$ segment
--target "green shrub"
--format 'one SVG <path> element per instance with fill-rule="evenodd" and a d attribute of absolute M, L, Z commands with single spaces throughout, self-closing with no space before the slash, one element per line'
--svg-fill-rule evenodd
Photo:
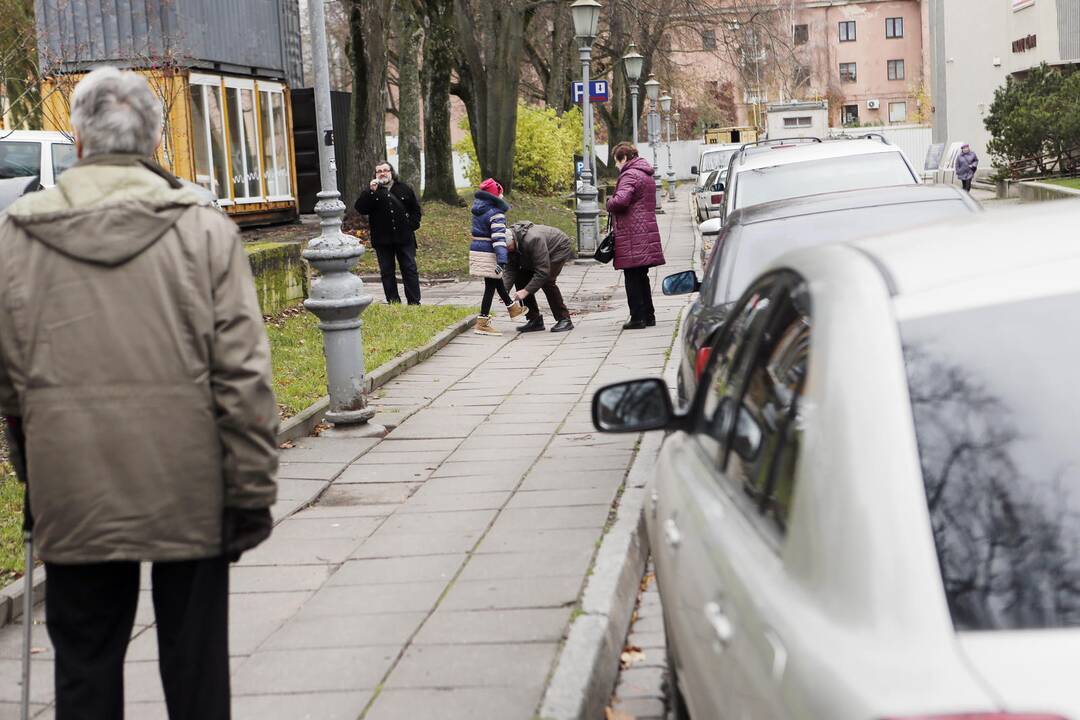
<path fill-rule="evenodd" d="M 1003 168 L 1026 159 L 1034 159 L 1036 172 L 1042 173 L 1057 165 L 1059 171 L 1067 170 L 1061 162 L 1067 151 L 1080 146 L 1080 72 L 1063 71 L 1048 66 L 1044 63 L 1021 78 L 1008 76 L 1005 85 L 997 89 L 984 124 L 993 137 L 986 147 L 996 167 Z"/>
<path fill-rule="evenodd" d="M 551 195 L 572 190 L 574 176 L 573 157 L 580 149 L 583 132 L 582 111 L 576 107 L 560 116 L 553 109 L 536 107 L 519 102 L 517 115 L 513 186 L 515 190 L 537 195 Z M 468 158 L 468 179 L 475 187 L 481 181 L 479 164 L 470 134 L 454 148 Z M 468 131 L 468 118 L 463 118 L 461 127 Z"/>

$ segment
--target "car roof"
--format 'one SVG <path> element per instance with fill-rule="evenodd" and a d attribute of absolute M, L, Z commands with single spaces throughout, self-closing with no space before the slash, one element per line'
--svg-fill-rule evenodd
<path fill-rule="evenodd" d="M 870 207 L 925 202 L 960 200 L 971 205 L 974 211 L 978 206 L 960 189 L 950 185 L 907 185 L 867 188 L 790 198 L 749 206 L 733 211 L 727 223 L 746 225 L 807 215 Z"/>
<path fill-rule="evenodd" d="M 71 144 L 73 141 L 71 137 L 61 132 L 28 130 L 16 130 L 12 131 L 0 131 L 0 141 L 34 141 L 39 142 L 46 141 L 58 143 Z"/>
<path fill-rule="evenodd" d="M 1070 229 L 1080 224 L 1080 201 L 1065 200 L 1047 204 L 978 214 L 949 223 L 900 232 L 852 243 L 851 247 L 869 257 L 884 277 L 890 292 L 894 297 L 912 295 L 961 286 L 997 287 L 996 301 L 1025 297 L 1034 292 L 1029 282 L 1016 282 L 1020 275 L 1033 270 L 1048 276 L 1059 268 L 1080 263 L 1080 246 Z M 1080 291 L 1080 273 L 1073 272 L 1073 288 Z"/>
<path fill-rule="evenodd" d="M 761 145 L 749 147 L 738 157 L 737 172 L 767 167 L 850 156 L 889 153 L 902 153 L 898 147 L 885 143 L 873 138 L 836 140 L 788 145 Z"/>

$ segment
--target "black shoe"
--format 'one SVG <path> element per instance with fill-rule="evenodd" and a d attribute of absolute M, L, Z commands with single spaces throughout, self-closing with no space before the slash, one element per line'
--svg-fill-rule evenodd
<path fill-rule="evenodd" d="M 543 331 L 545 327 L 542 317 L 537 317 L 516 328 L 517 332 L 521 333 Z"/>
<path fill-rule="evenodd" d="M 646 320 L 642 319 L 636 319 L 632 318 L 621 326 L 623 330 L 629 330 L 644 329 L 648 326 Z"/>
<path fill-rule="evenodd" d="M 652 327 L 656 325 L 656 320 L 654 314 L 650 314 L 645 318 L 645 323 L 647 327 Z"/>
<path fill-rule="evenodd" d="M 571 330 L 574 326 L 570 318 L 565 318 L 558 321 L 555 326 L 551 327 L 551 332 L 563 332 Z"/>

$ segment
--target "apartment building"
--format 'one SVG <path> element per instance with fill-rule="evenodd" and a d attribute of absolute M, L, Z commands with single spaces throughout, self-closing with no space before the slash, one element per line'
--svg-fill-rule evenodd
<path fill-rule="evenodd" d="M 761 27 L 760 15 L 751 26 L 733 11 L 724 17 L 726 3 L 720 2 L 719 26 L 700 28 L 700 36 L 683 32 L 673 41 L 672 56 L 682 75 L 702 84 L 721 101 L 733 104 L 733 123 L 764 126 L 764 104 L 770 102 L 793 100 L 828 100 L 831 125 L 881 125 L 920 122 L 929 119 L 927 83 L 927 10 L 925 0 L 795 0 L 788 10 L 778 3 L 771 27 Z"/>

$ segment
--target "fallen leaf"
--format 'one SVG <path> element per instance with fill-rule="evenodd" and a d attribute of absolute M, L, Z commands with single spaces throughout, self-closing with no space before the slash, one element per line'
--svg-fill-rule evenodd
<path fill-rule="evenodd" d="M 635 720 L 635 715 L 618 710 L 614 710 L 610 706 L 605 708 L 605 720 Z"/>
<path fill-rule="evenodd" d="M 638 662 L 643 661 L 646 657 L 645 653 L 639 647 L 633 646 L 627 646 L 620 656 L 620 664 L 622 669 L 626 669 Z"/>
<path fill-rule="evenodd" d="M 47 648 L 43 647 L 35 647 L 31 648 L 31 654 L 38 654 L 43 653 L 47 651 Z"/>

